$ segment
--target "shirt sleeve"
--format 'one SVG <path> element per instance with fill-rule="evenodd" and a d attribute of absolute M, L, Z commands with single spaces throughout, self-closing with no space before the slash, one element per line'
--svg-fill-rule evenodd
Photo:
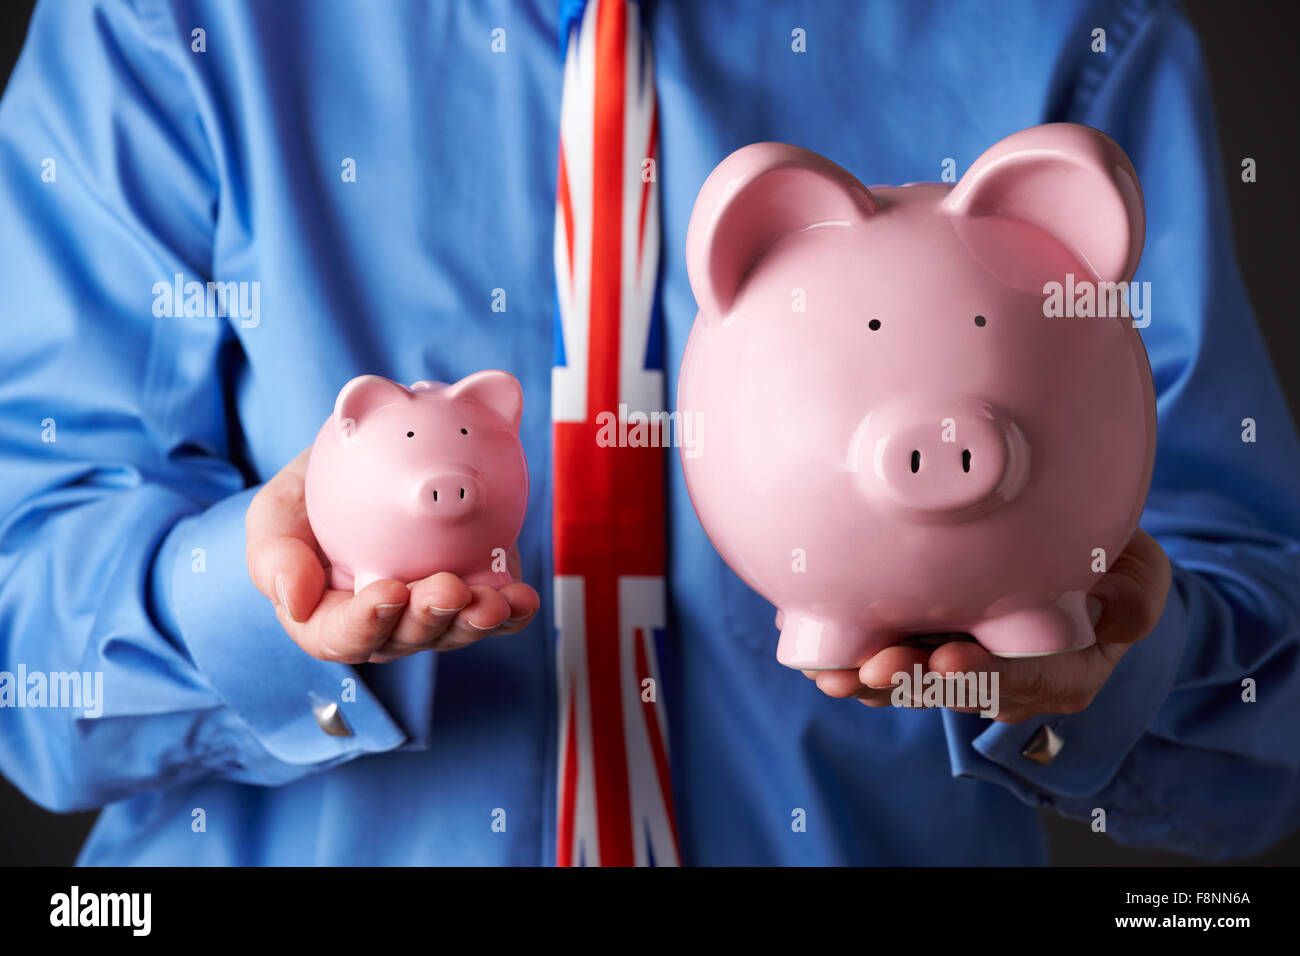
<path fill-rule="evenodd" d="M 228 319 L 156 314 L 159 283 L 209 277 L 219 190 L 213 157 L 180 63 L 191 51 L 163 28 L 163 11 L 146 3 L 40 3 L 0 109 L 0 314 L 5 345 L 0 354 L 0 710 L 0 769 L 33 800 L 57 810 L 93 807 L 136 792 L 209 777 L 264 784 L 281 783 L 368 752 L 395 749 L 408 738 L 354 669 L 309 658 L 280 629 L 269 603 L 251 586 L 244 560 L 243 516 L 252 491 L 231 459 L 238 429 L 226 412 L 236 340 Z M 349 736 L 326 733 L 315 712 L 337 703 Z"/>
<path fill-rule="evenodd" d="M 1097 821 L 1103 809 L 1106 832 L 1122 843 L 1163 847 L 1217 860 L 1261 851 L 1300 824 L 1300 754 L 1293 728 L 1300 701 L 1300 444 L 1237 270 L 1218 144 L 1199 42 L 1187 21 L 1163 2 L 1149 9 L 1130 3 L 1108 33 L 1109 52 L 1085 69 L 1065 119 L 1095 126 L 1114 137 L 1135 162 L 1144 191 L 1148 223 L 1145 252 L 1135 281 L 1149 283 L 1150 324 L 1142 329 L 1158 394 L 1158 445 L 1153 485 L 1141 523 L 1165 548 L 1173 564 L 1173 586 L 1162 619 L 1150 637 L 1129 650 L 1087 711 L 1007 726 L 949 712 L 945 718 L 954 773 L 999 782 L 1030 804 L 1052 807 L 1068 817 Z M 1021 754 L 1047 725 L 1062 744 L 1056 758 L 1041 764 Z"/>

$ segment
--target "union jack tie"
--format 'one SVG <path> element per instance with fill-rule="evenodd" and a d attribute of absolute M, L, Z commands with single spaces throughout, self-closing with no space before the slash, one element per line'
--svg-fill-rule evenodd
<path fill-rule="evenodd" d="M 555 241 L 557 296 L 554 369 L 552 378 L 554 595 L 559 697 L 557 865 L 677 865 L 679 859 L 655 644 L 665 625 L 665 452 L 661 442 L 609 442 L 629 432 L 627 425 L 665 409 L 661 322 L 656 295 L 660 241 L 657 178 L 657 123 L 652 60 L 636 4 L 623 0 L 564 1 L 561 40 L 566 55 L 562 98 Z"/>

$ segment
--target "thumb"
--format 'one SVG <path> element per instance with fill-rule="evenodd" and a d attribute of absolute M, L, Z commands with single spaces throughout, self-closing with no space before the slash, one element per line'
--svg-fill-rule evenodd
<path fill-rule="evenodd" d="M 1162 548 L 1149 534 L 1139 528 L 1135 532 L 1127 547 L 1108 571 L 1097 583 L 1089 594 L 1100 602 L 1100 616 L 1095 627 L 1098 644 L 1130 644 L 1145 638 L 1154 629 L 1162 614 L 1171 584 L 1171 570 L 1170 563 Z"/>
<path fill-rule="evenodd" d="M 305 621 L 316 607 L 325 589 L 325 572 L 315 552 L 302 540 L 286 536 L 262 539 L 256 544 L 250 555 L 250 575 L 257 589 L 275 604 L 283 607 L 292 619 L 300 622 Z"/>

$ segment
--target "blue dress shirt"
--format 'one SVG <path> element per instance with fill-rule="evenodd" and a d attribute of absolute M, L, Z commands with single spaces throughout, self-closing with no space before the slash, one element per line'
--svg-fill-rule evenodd
<path fill-rule="evenodd" d="M 103 714 L 56 708 L 0 708 L 0 769 L 37 803 L 59 810 L 105 807 L 80 860 L 86 864 L 546 864 L 554 859 L 557 702 L 550 612 L 550 388 L 553 306 L 552 244 L 561 77 L 558 0 L 431 2 L 40 2 L 0 115 L 0 670 L 103 672 Z M 1159 455 L 1143 523 L 1174 560 L 1174 585 L 1157 631 L 1130 651 L 1087 711 L 1010 726 L 938 710 L 875 710 L 830 698 L 774 660 L 773 610 L 722 564 L 691 510 L 675 458 L 669 480 L 671 618 L 663 650 L 674 789 L 686 863 L 1028 864 L 1046 858 L 1036 805 L 1087 820 L 1102 807 L 1113 839 L 1220 858 L 1258 851 L 1297 825 L 1300 691 L 1300 447 L 1237 271 L 1208 89 L 1196 37 L 1171 2 L 646 3 L 644 6 L 657 63 L 663 210 L 662 302 L 670 388 L 696 310 L 682 255 L 688 216 L 706 174 L 734 148 L 760 139 L 793 142 L 825 154 L 870 184 L 940 179 L 947 159 L 961 172 L 1002 136 L 1037 123 L 1069 119 L 1108 131 L 1134 159 L 1145 193 L 1150 227 L 1138 276 L 1155 294 L 1146 340 L 1159 396 Z M 522 431 L 533 482 L 521 558 L 544 608 L 527 632 L 451 653 L 355 667 L 309 659 L 284 633 L 245 569 L 243 513 L 256 488 L 310 443 L 342 383 L 358 373 L 448 381 L 489 366 L 513 371 L 527 395 Z M 257 308 L 221 318 L 159 307 L 159 286 L 182 280 L 258 283 Z M 1045 723 L 1065 742 L 1056 760 L 1040 765 L 1020 753 Z M 324 734 L 313 708 L 339 699 L 352 736 Z"/>

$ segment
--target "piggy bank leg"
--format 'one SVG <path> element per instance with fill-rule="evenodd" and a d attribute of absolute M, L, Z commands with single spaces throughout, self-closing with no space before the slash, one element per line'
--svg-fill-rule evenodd
<path fill-rule="evenodd" d="M 896 642 L 896 635 L 870 631 L 855 624 L 816 616 L 794 610 L 778 611 L 777 621 L 781 631 L 777 652 L 778 661 L 786 666 L 801 670 L 830 670 L 857 669 L 878 651 Z"/>
<path fill-rule="evenodd" d="M 513 577 L 507 572 L 497 572 L 490 569 L 484 569 L 463 576 L 462 580 L 467 586 L 484 585 L 497 589 L 513 583 Z"/>
<path fill-rule="evenodd" d="M 358 593 L 371 583 L 385 579 L 385 575 L 357 571 L 352 576 L 352 582 L 350 586 L 354 593 Z"/>
<path fill-rule="evenodd" d="M 354 586 L 353 576 L 350 570 L 335 565 L 330 567 L 328 571 L 329 577 L 329 588 L 337 590 L 353 591 Z"/>
<path fill-rule="evenodd" d="M 971 633 L 980 645 L 995 656 L 1007 658 L 1022 658 L 1043 656 L 1085 648 L 1095 643 L 1095 634 L 1086 607 L 1086 592 L 1077 591 L 1064 594 L 1051 604 L 1022 610 L 983 622 L 971 628 Z"/>

